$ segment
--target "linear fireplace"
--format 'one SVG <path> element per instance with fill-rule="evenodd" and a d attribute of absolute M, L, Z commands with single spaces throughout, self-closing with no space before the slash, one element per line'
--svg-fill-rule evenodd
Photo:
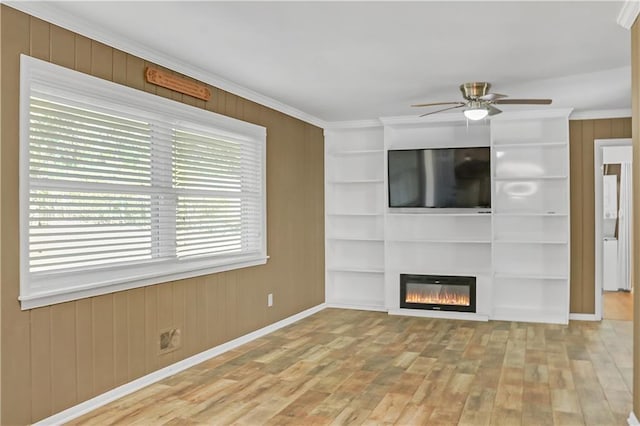
<path fill-rule="evenodd" d="M 476 278 L 468 276 L 447 276 L 404 274 L 400 274 L 400 308 L 467 312 L 476 312 Z"/>

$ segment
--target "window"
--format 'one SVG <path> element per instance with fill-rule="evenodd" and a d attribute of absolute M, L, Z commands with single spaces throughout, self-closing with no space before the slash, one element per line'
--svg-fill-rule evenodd
<path fill-rule="evenodd" d="M 20 300 L 24 309 L 161 282 L 266 263 L 265 208 L 265 128 L 209 112 L 23 56 L 21 62 L 20 205 L 21 279 Z"/>

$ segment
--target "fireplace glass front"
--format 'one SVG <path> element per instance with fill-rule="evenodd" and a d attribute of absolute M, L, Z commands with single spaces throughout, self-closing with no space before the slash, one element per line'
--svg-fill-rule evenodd
<path fill-rule="evenodd" d="M 449 311 L 468 312 L 476 312 L 476 278 L 467 276 L 444 276 L 428 275 L 400 274 L 400 307 L 405 308 Z"/>

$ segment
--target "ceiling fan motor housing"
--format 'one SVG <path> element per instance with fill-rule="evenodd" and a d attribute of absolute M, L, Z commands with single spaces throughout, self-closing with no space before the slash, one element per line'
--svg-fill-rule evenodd
<path fill-rule="evenodd" d="M 475 100 L 489 93 L 489 91 L 491 84 L 487 82 L 471 82 L 460 85 L 460 90 L 464 98 L 468 100 Z"/>

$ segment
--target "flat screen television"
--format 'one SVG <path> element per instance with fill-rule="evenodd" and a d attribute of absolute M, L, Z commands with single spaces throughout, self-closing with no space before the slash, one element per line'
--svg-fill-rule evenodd
<path fill-rule="evenodd" d="M 388 150 L 388 193 L 389 207 L 394 208 L 491 208 L 490 159 L 490 147 L 468 147 L 463 148 L 414 149 L 408 150 Z"/>

